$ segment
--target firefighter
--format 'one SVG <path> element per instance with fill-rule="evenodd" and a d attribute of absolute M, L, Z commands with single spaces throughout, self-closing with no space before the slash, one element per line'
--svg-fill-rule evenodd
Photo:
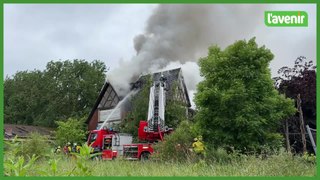
<path fill-rule="evenodd" d="M 110 138 L 106 138 L 105 141 L 105 149 L 111 149 L 112 145 L 111 144 L 112 142 Z"/>
<path fill-rule="evenodd" d="M 80 150 L 81 146 L 79 142 L 76 146 L 76 152 L 79 153 L 80 153 Z"/>
<path fill-rule="evenodd" d="M 63 149 L 64 153 L 67 155 L 69 153 L 68 149 L 68 145 L 66 144 Z"/>
<path fill-rule="evenodd" d="M 72 150 L 72 152 L 76 152 L 76 149 L 77 143 L 73 143 Z"/>
<path fill-rule="evenodd" d="M 55 151 L 55 153 L 58 153 L 56 154 L 61 153 L 61 148 L 62 147 L 58 146 Z"/>
<path fill-rule="evenodd" d="M 72 150 L 71 143 L 69 142 L 67 144 L 68 152 L 69 154 Z"/>
<path fill-rule="evenodd" d="M 198 136 L 200 137 L 194 138 L 194 141 L 192 145 L 193 149 L 194 152 L 202 157 L 203 157 L 205 152 L 205 148 L 203 143 L 202 140 L 202 136 Z"/>

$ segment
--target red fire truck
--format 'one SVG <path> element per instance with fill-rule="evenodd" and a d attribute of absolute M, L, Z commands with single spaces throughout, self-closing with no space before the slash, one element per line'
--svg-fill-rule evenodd
<path fill-rule="evenodd" d="M 164 135 L 169 133 L 173 130 L 165 125 L 165 105 L 166 83 L 166 79 L 161 73 L 160 80 L 154 81 L 153 85 L 150 89 L 148 116 L 147 121 L 140 121 L 138 132 L 138 136 L 139 140 L 145 143 L 132 143 L 132 136 L 128 134 L 119 133 L 105 128 L 103 123 L 100 129 L 91 131 L 87 142 L 94 149 L 94 153 L 98 152 L 102 153 L 102 159 L 108 160 L 110 159 L 114 159 L 118 156 L 122 156 L 126 159 L 135 160 L 139 160 L 148 159 L 149 157 L 154 151 L 152 144 L 159 141 L 162 141 Z"/>

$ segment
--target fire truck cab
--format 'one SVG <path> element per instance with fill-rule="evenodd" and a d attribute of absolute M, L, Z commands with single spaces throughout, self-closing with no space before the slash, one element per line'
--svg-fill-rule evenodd
<path fill-rule="evenodd" d="M 132 136 L 128 134 L 124 133 L 119 133 L 112 131 L 104 129 L 100 129 L 102 130 L 94 130 L 90 133 L 87 144 L 90 145 L 90 143 L 93 149 L 93 153 L 102 153 L 100 157 L 104 160 L 112 160 L 119 156 L 119 155 L 123 155 L 123 146 L 126 144 L 131 144 L 132 142 Z"/>

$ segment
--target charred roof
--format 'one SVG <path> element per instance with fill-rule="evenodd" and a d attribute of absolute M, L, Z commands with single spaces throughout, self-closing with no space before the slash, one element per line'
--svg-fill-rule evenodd
<path fill-rule="evenodd" d="M 161 73 L 166 79 L 168 90 L 167 94 L 167 99 L 176 99 L 182 101 L 187 107 L 191 107 L 191 105 L 187 89 L 184 80 L 182 73 L 181 68 L 176 68 L 178 69 L 175 69 L 148 74 L 140 76 L 135 82 L 131 83 L 131 90 L 135 89 L 139 89 L 143 87 L 150 76 L 152 81 L 156 81 L 160 79 Z M 121 98 L 116 92 L 110 83 L 106 82 L 101 90 L 94 106 L 91 111 L 87 120 L 86 123 L 90 123 L 89 122 L 93 115 L 96 109 L 109 109 L 114 108 L 121 99 Z M 178 90 L 176 94 L 173 93 L 175 84 L 177 85 L 177 90 Z"/>

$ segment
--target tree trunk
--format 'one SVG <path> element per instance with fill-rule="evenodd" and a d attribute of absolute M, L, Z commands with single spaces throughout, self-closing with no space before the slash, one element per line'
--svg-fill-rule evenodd
<path fill-rule="evenodd" d="M 298 94 L 297 99 L 297 106 L 299 114 L 300 124 L 300 128 L 302 140 L 303 148 L 303 152 L 304 154 L 307 150 L 306 149 L 306 135 L 305 137 L 306 132 L 303 118 L 303 114 L 301 106 L 301 101 L 300 94 Z"/>
<path fill-rule="evenodd" d="M 285 126 L 284 124 L 285 128 L 285 134 L 286 144 L 286 148 L 287 152 L 290 152 L 291 150 L 289 138 L 289 130 L 288 123 L 288 119 L 285 120 Z"/>

